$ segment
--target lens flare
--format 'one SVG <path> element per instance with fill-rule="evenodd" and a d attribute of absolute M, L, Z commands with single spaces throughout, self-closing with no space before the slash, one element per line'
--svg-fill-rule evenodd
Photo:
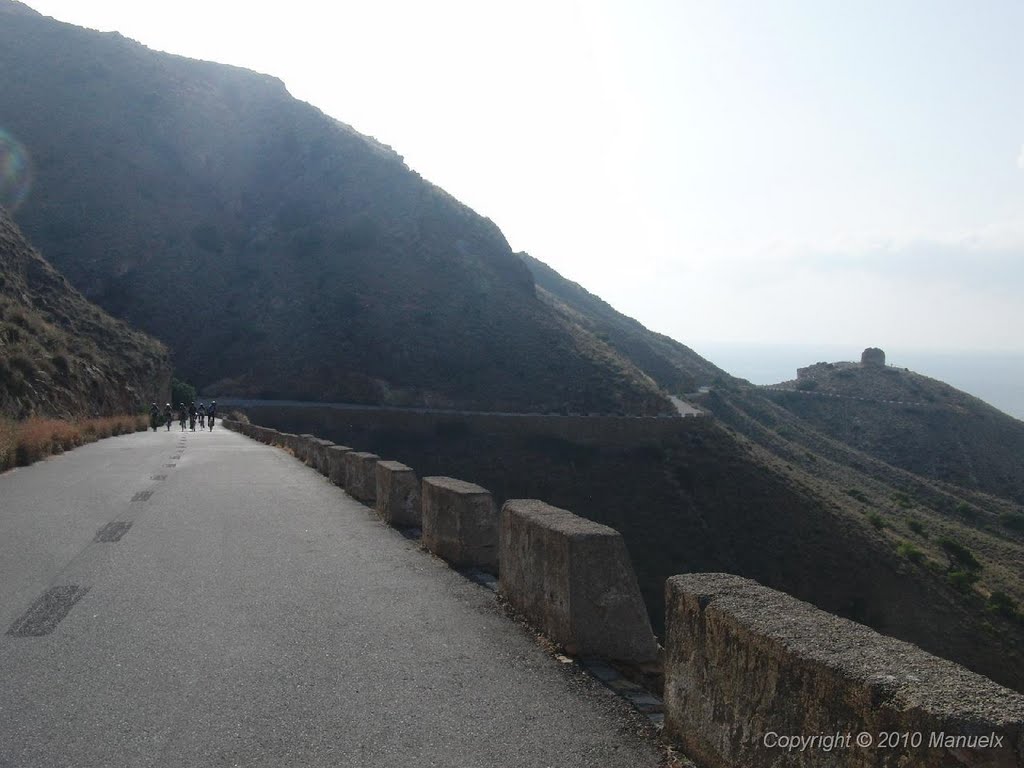
<path fill-rule="evenodd" d="M 11 212 L 15 211 L 26 199 L 30 191 L 32 180 L 32 172 L 29 154 L 25 147 L 7 132 L 0 128 L 0 206 Z"/>

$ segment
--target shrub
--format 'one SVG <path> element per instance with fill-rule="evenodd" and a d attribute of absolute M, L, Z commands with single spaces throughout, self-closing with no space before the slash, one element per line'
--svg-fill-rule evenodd
<path fill-rule="evenodd" d="M 17 439 L 17 432 L 15 423 L 8 419 L 0 418 L 0 472 L 15 466 L 15 459 Z"/>
<path fill-rule="evenodd" d="M 63 420 L 31 417 L 20 422 L 0 419 L 0 471 L 15 466 L 24 466 L 40 460 L 50 455 L 72 449 L 87 442 L 110 436 L 144 430 L 149 426 L 146 417 L 141 415 L 132 415 L 81 420 L 74 422 Z"/>
<path fill-rule="evenodd" d="M 228 413 L 227 419 L 245 424 L 251 423 L 250 420 L 245 413 L 237 410 L 233 410 Z"/>
<path fill-rule="evenodd" d="M 987 611 L 1012 619 L 1020 619 L 1021 617 L 1016 602 L 1008 595 L 1004 592 L 997 590 L 992 592 L 987 601 L 986 606 Z"/>
<path fill-rule="evenodd" d="M 872 526 L 874 526 L 877 530 L 881 530 L 886 527 L 886 523 L 877 512 L 872 512 L 868 514 L 868 519 Z"/>
<path fill-rule="evenodd" d="M 171 385 L 171 400 L 172 406 L 176 408 L 179 404 L 183 403 L 187 405 L 196 400 L 197 394 L 195 387 L 188 383 L 176 378 L 172 378 Z"/>
<path fill-rule="evenodd" d="M 938 542 L 946 554 L 949 559 L 949 571 L 961 570 L 971 572 L 976 572 L 982 570 L 982 565 L 967 548 L 958 542 L 944 537 Z"/>
<path fill-rule="evenodd" d="M 858 489 L 854 488 L 846 489 L 845 493 L 849 496 L 863 503 L 867 503 L 868 499 L 864 493 Z"/>
<path fill-rule="evenodd" d="M 947 577 L 950 584 L 957 589 L 964 592 L 969 591 L 971 587 L 978 579 L 978 575 L 976 571 L 971 571 L 959 569 L 953 569 L 948 572 Z"/>
<path fill-rule="evenodd" d="M 905 492 L 895 492 L 892 497 L 893 501 L 902 508 L 909 508 L 913 506 L 911 498 Z"/>
<path fill-rule="evenodd" d="M 924 553 L 911 543 L 904 541 L 897 546 L 897 551 L 900 556 L 905 557 L 915 563 L 921 563 L 924 559 Z"/>
<path fill-rule="evenodd" d="M 961 516 L 972 520 L 978 518 L 978 511 L 966 502 L 960 501 L 955 506 L 954 511 Z"/>
<path fill-rule="evenodd" d="M 910 530 L 914 533 L 926 539 L 928 535 L 924 525 L 917 518 L 910 518 L 907 523 Z"/>

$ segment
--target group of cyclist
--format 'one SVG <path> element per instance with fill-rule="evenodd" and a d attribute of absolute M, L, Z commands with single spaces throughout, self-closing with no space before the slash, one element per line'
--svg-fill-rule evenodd
<path fill-rule="evenodd" d="M 212 401 L 208 407 L 201 401 L 198 406 L 192 401 L 187 408 L 184 403 L 180 403 L 177 409 L 177 415 L 181 431 L 185 431 L 187 423 L 192 431 L 196 431 L 197 421 L 201 430 L 207 428 L 212 431 L 215 423 L 217 408 L 216 401 Z M 150 410 L 150 425 L 155 432 L 161 424 L 166 424 L 166 430 L 170 431 L 174 413 L 170 403 L 166 404 L 162 414 L 156 403 L 152 403 Z"/>

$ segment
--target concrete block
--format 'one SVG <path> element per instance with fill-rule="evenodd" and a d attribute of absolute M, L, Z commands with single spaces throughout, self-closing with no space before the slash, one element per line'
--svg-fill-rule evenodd
<path fill-rule="evenodd" d="M 299 443 L 301 440 L 300 436 L 292 433 L 281 433 L 281 447 L 289 451 L 298 458 L 299 452 Z"/>
<path fill-rule="evenodd" d="M 771 766 L 894 766 L 978 768 L 1024 765 L 1024 697 L 956 664 L 738 576 L 727 574 L 689 574 L 670 578 L 666 583 L 665 730 L 698 764 L 759 768 Z M 811 741 L 792 743 L 801 737 Z"/>
<path fill-rule="evenodd" d="M 447 560 L 455 567 L 477 567 L 493 573 L 498 573 L 498 514 L 490 492 L 478 485 L 447 477 L 425 477 L 421 485 L 422 529 L 422 543 L 430 551 Z"/>
<path fill-rule="evenodd" d="M 519 612 L 570 654 L 618 660 L 639 665 L 657 661 L 658 648 L 624 540 L 616 530 L 536 500 L 509 500 L 502 506 L 499 542 L 500 581 L 499 590 Z"/>
<path fill-rule="evenodd" d="M 396 461 L 378 461 L 376 465 L 376 510 L 383 520 L 393 527 L 421 527 L 421 515 L 419 491 L 419 482 L 413 469 Z"/>
<path fill-rule="evenodd" d="M 334 444 L 332 441 L 320 438 L 313 438 L 311 442 L 309 463 L 312 467 L 325 476 L 328 474 L 328 462 L 327 449 Z"/>
<path fill-rule="evenodd" d="M 311 464 L 315 446 L 315 442 L 318 438 L 314 435 L 307 433 L 299 434 L 299 439 L 296 444 L 297 448 L 296 457 L 307 464 Z"/>
<path fill-rule="evenodd" d="M 374 504 L 376 496 L 376 473 L 375 466 L 380 457 L 372 453 L 349 451 L 344 455 L 345 469 L 345 489 L 353 498 L 368 504 Z"/>
<path fill-rule="evenodd" d="M 327 475 L 332 483 L 342 488 L 346 488 L 346 472 L 345 455 L 353 450 L 349 446 L 332 445 L 327 448 L 327 454 L 328 470 Z"/>

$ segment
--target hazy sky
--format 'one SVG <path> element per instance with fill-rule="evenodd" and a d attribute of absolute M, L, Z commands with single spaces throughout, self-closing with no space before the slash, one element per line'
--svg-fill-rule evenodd
<path fill-rule="evenodd" d="M 463 0 L 257 3 L 180 0 L 172 4 L 119 0 L 28 0 L 29 5 L 60 20 L 120 33 L 158 49 L 257 69 L 281 78 L 293 95 L 395 148 L 410 166 L 498 224 L 514 249 L 528 251 L 652 328 L 689 343 L 751 342 L 920 348 L 1024 350 L 1024 40 L 1024 3 L 1019 0 L 879 0 L 871 2 L 752 0 L 516 1 Z"/>

